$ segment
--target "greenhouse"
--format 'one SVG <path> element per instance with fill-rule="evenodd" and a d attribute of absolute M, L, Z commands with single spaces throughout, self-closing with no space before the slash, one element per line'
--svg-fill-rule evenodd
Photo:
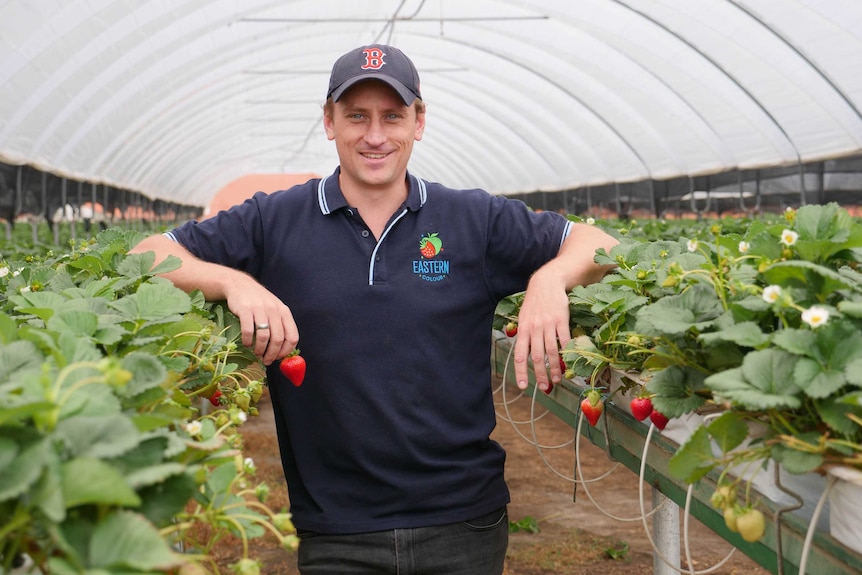
<path fill-rule="evenodd" d="M 444 450 L 467 434 L 465 398 L 452 382 L 485 363 L 459 361 L 481 326 L 480 352 L 490 343 L 491 390 L 476 391 L 475 404 L 493 397 L 496 430 L 530 446 L 526 464 L 502 435 L 482 438 L 510 454 L 506 473 L 550 472 L 546 490 L 560 511 L 531 518 L 540 496 L 516 490 L 523 475 L 512 475 L 505 573 L 750 573 L 849 575 L 862 572 L 862 526 L 853 521 L 862 499 L 862 6 L 859 0 L 288 0 L 0 0 L 0 309 L 0 574 L 296 574 L 302 532 L 343 535 L 410 527 L 415 515 L 383 512 L 403 497 L 434 507 L 441 524 L 450 500 L 415 470 L 427 465 L 447 481 L 460 469 Z M 574 236 L 590 248 L 566 282 L 568 327 L 524 335 L 538 319 L 527 282 L 565 255 Z M 405 149 L 406 195 L 382 216 L 346 190 Z M 289 463 L 309 448 L 288 434 L 286 413 L 320 423 L 308 437 L 338 473 L 332 485 L 317 486 Z M 475 205 L 432 213 L 425 200 L 450 189 L 505 209 L 486 235 L 441 227 L 486 214 Z M 346 135 L 378 111 L 349 103 L 374 89 L 397 101 L 362 138 L 364 169 L 345 161 Z M 362 46 L 388 49 L 364 54 L 377 82 L 335 84 L 338 57 Z M 315 228 L 312 217 L 345 214 L 364 249 L 355 284 L 340 228 Z M 364 381 L 362 369 L 378 375 L 326 404 L 327 420 L 304 407 L 321 381 Z M 352 517 L 350 504 L 332 511 L 327 505 L 376 480 L 380 518 Z M 411 274 L 394 271 L 392 242 L 422 213 L 435 217 L 409 240 Z M 230 293 L 208 267 L 194 267 L 191 255 L 256 281 Z M 356 443 L 338 452 L 325 430 L 358 430 Z M 487 478 L 465 464 L 461 498 Z M 376 300 L 379 293 L 407 285 L 412 299 Z M 589 538 L 602 552 L 592 559 L 569 544 Z M 601 482 L 613 472 L 634 481 L 604 491 Z M 468 301 L 452 284 L 488 289 Z M 561 435 L 560 446 L 541 442 L 536 428 Z M 455 239 L 486 251 L 469 260 Z M 419 74 L 404 81 L 403 52 Z M 447 407 L 427 419 L 421 404 Z M 591 502 L 602 516 L 589 533 Z M 315 211 L 292 199 L 313 194 Z M 292 276 L 311 270 L 302 290 Z M 401 422 L 407 434 L 381 432 Z M 388 137 L 378 153 L 368 141 Z M 404 139 L 405 116 L 415 131 Z M 589 469 L 602 459 L 612 470 Z M 439 317 L 457 327 L 444 332 Z"/>

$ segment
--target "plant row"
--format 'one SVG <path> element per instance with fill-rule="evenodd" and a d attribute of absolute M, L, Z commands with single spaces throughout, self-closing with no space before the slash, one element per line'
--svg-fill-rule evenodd
<path fill-rule="evenodd" d="M 659 414 L 657 426 L 663 428 L 667 419 L 696 415 L 698 423 L 669 463 L 672 474 L 692 484 L 711 472 L 719 473 L 719 488 L 712 503 L 724 511 L 729 528 L 737 530 L 739 518 L 748 523 L 753 512 L 758 529 L 746 529 L 746 539 L 757 540 L 763 532 L 763 519 L 750 496 L 750 481 L 769 461 L 794 474 L 822 473 L 835 466 L 862 469 L 862 225 L 837 204 L 803 206 L 774 220 L 758 219 L 697 222 L 681 226 L 654 221 L 648 234 L 643 226 L 614 227 L 610 222 L 597 222 L 621 241 L 609 253 L 598 251 L 596 261 L 617 266 L 599 283 L 574 288 L 570 294 L 572 341 L 562 354 L 569 376 L 582 378 L 587 387 L 582 409 L 597 420 L 604 400 L 632 402 L 632 411 L 642 420 L 652 411 Z M 495 326 L 499 328 L 516 321 L 520 294 L 501 302 Z M 614 376 L 624 385 L 611 387 Z"/>
<path fill-rule="evenodd" d="M 243 540 L 243 558 L 231 567 L 237 574 L 260 573 L 260 563 L 248 554 L 248 539 L 266 535 L 274 537 L 290 550 L 297 546 L 289 514 L 266 506 L 267 485 L 254 480 L 254 461 L 243 457 L 240 425 L 257 412 L 255 405 L 264 389 L 263 372 L 255 357 L 239 344 L 239 323 L 223 304 L 205 302 L 200 293 L 187 294 L 156 275 L 180 265 L 174 257 L 155 266 L 153 253 L 128 255 L 127 251 L 144 237 L 141 233 L 111 229 L 58 253 L 7 252 L 0 262 L 0 571 L 8 571 L 25 556 L 40 572 L 58 574 L 219 573 L 211 551 L 228 534 Z"/>

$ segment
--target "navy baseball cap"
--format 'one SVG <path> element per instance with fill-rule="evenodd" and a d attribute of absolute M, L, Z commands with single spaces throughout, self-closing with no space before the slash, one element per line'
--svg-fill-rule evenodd
<path fill-rule="evenodd" d="M 340 57 L 335 63 L 331 73 L 327 97 L 332 97 L 333 101 L 338 101 L 345 91 L 357 83 L 366 80 L 378 80 L 384 82 L 397 91 L 406 105 L 411 105 L 416 98 L 421 98 L 418 72 L 410 59 L 399 49 L 386 45 L 374 44 L 354 49 Z"/>

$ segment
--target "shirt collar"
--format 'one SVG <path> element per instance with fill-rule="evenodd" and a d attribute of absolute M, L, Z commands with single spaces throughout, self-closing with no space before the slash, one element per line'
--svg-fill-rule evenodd
<path fill-rule="evenodd" d="M 322 213 L 326 215 L 333 213 L 341 208 L 348 207 L 348 203 L 344 197 L 339 185 L 340 166 L 331 175 L 323 178 L 319 181 L 317 190 L 319 207 Z M 408 196 L 404 205 L 412 211 L 416 211 L 423 206 L 427 199 L 426 182 L 408 173 L 407 177 L 409 184 Z"/>

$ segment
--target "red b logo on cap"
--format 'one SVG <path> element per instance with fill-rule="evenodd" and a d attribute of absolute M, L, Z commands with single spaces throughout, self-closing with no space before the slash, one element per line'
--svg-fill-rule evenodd
<path fill-rule="evenodd" d="M 366 60 L 365 64 L 360 67 L 363 69 L 368 69 L 379 70 L 385 63 L 383 60 L 384 52 L 377 48 L 368 48 L 364 50 Z"/>

